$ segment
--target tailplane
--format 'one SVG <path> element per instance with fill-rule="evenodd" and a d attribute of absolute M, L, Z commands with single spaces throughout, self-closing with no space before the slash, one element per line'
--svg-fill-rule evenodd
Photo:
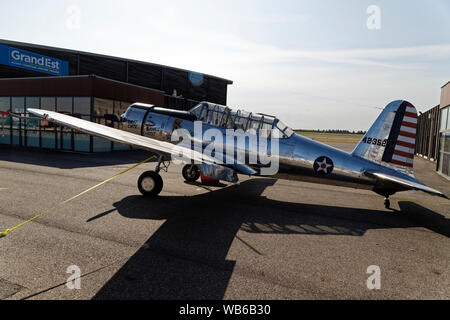
<path fill-rule="evenodd" d="M 366 159 L 394 169 L 400 171 L 414 177 L 413 164 L 415 148 L 417 121 L 417 113 L 416 109 L 411 103 L 402 100 L 398 100 L 387 105 L 386 107 L 353 152 L 352 155 Z"/>

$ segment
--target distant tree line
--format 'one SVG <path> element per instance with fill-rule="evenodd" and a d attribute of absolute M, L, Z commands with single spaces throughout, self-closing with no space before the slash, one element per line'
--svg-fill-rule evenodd
<path fill-rule="evenodd" d="M 298 129 L 294 131 L 301 132 L 309 132 L 324 133 L 343 134 L 366 134 L 367 131 L 363 131 L 361 130 L 357 131 L 353 131 L 338 129 L 317 130 L 310 130 L 302 129 Z"/>

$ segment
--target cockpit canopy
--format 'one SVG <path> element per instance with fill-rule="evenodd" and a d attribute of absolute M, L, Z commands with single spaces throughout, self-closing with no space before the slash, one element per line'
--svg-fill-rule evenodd
<path fill-rule="evenodd" d="M 228 107 L 207 102 L 202 102 L 191 109 L 190 113 L 196 116 L 198 120 L 211 125 L 221 127 L 227 129 L 242 130 L 245 132 L 254 132 L 263 137 L 269 137 L 272 131 L 280 138 L 290 138 L 294 133 L 292 129 L 287 126 L 278 119 L 272 116 L 261 114 L 255 114 L 240 110 L 234 111 Z"/>

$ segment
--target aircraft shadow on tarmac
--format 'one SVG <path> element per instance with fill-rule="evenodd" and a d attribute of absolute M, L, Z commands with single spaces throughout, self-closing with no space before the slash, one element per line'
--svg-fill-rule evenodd
<path fill-rule="evenodd" d="M 99 291 L 93 299 L 223 299 L 236 262 L 225 259 L 235 237 L 255 254 L 265 254 L 237 236 L 239 230 L 252 233 L 300 234 L 361 236 L 369 229 L 424 227 L 450 238 L 450 220 L 432 211 L 414 203 L 404 202 L 399 203 L 401 211 L 388 211 L 293 203 L 284 202 L 268 199 L 261 195 L 267 187 L 276 183 L 275 179 L 252 179 L 233 186 L 196 196 L 187 197 L 179 196 L 161 196 L 155 199 L 147 199 L 140 196 L 129 196 L 114 204 L 115 208 L 91 218 L 87 221 L 98 219 L 117 210 L 123 216 L 133 219 L 162 219 L 167 220 Z"/>
<path fill-rule="evenodd" d="M 0 161 L 5 161 L 63 169 L 68 169 L 90 167 L 96 167 L 116 165 L 123 165 L 134 164 L 143 160 L 153 155 L 147 151 L 138 150 L 128 151 L 115 151 L 114 157 L 111 157 L 111 153 L 96 153 L 92 154 L 82 153 L 62 152 L 59 150 L 49 150 L 45 151 L 39 150 L 28 150 L 16 147 L 6 147 L 2 146 L 0 149 Z"/>

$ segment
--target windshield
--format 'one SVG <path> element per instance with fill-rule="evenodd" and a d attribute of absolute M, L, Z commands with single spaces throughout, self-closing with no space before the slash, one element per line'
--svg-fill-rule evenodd
<path fill-rule="evenodd" d="M 280 138 L 290 138 L 294 133 L 294 131 L 289 127 L 282 122 L 278 120 L 277 127 L 280 132 L 281 133 Z"/>
<path fill-rule="evenodd" d="M 275 138 L 289 138 L 294 134 L 293 130 L 273 116 L 254 113 L 256 114 L 241 110 L 234 111 L 225 106 L 210 103 L 206 102 L 202 102 L 190 110 L 190 113 L 196 116 L 198 120 L 211 125 L 227 129 L 242 130 L 246 132 L 250 132 L 269 138 L 273 130 Z"/>

